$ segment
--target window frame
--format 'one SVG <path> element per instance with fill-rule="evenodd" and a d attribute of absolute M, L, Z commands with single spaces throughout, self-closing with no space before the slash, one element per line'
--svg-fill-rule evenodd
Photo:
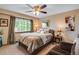
<path fill-rule="evenodd" d="M 26 33 L 34 31 L 33 30 L 33 20 L 32 19 L 28 19 L 19 17 L 16 17 L 15 20 L 15 25 L 16 23 L 16 18 L 18 18 L 24 20 L 29 20 L 31 23 L 31 31 L 26 31 L 18 32 L 20 31 L 16 32 L 15 30 L 15 33 Z"/>

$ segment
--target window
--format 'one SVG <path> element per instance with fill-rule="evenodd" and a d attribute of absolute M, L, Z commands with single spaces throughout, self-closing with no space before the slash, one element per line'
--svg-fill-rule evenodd
<path fill-rule="evenodd" d="M 42 28 L 44 28 L 48 27 L 48 22 L 43 22 L 42 24 Z"/>
<path fill-rule="evenodd" d="M 32 31 L 32 20 L 29 20 L 21 18 L 16 18 L 15 21 L 15 32 L 27 32 Z"/>

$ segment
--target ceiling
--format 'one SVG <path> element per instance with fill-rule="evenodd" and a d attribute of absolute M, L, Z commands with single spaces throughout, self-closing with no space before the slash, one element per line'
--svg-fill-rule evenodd
<path fill-rule="evenodd" d="M 37 16 L 36 16 L 31 12 L 25 12 L 31 10 L 33 10 L 29 7 L 28 6 L 27 4 L 0 4 L 0 9 L 3 9 L 11 11 L 20 13 L 32 16 L 40 18 L 42 18 L 46 16 L 52 15 L 64 12 L 72 10 L 79 9 L 79 4 L 47 4 L 47 7 L 42 10 L 47 11 L 47 14 L 43 14 L 41 13 Z M 31 4 L 31 6 L 36 6 L 33 4 Z"/>

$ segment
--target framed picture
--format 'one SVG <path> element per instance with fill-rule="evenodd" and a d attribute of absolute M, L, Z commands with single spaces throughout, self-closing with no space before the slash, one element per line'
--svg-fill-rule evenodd
<path fill-rule="evenodd" d="M 74 31 L 75 29 L 75 17 L 73 16 L 67 16 L 69 17 L 65 17 L 66 29 L 69 31 Z"/>
<path fill-rule="evenodd" d="M 7 27 L 8 25 L 8 19 L 0 18 L 0 27 Z"/>

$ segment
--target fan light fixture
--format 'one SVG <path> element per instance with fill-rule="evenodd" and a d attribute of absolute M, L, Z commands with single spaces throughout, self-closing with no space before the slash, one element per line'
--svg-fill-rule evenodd
<path fill-rule="evenodd" d="M 34 16 L 35 15 L 39 15 L 39 11 L 33 11 Z"/>
<path fill-rule="evenodd" d="M 47 12 L 42 10 L 43 9 L 48 6 L 44 4 L 45 5 L 35 5 L 33 8 L 31 5 L 27 4 L 27 6 L 29 6 L 32 10 L 33 11 L 28 11 L 26 12 L 31 12 L 35 15 L 39 15 L 40 13 L 47 14 Z"/>
<path fill-rule="evenodd" d="M 40 6 L 35 6 L 33 9 L 33 14 L 35 15 L 39 15 L 40 11 Z"/>

